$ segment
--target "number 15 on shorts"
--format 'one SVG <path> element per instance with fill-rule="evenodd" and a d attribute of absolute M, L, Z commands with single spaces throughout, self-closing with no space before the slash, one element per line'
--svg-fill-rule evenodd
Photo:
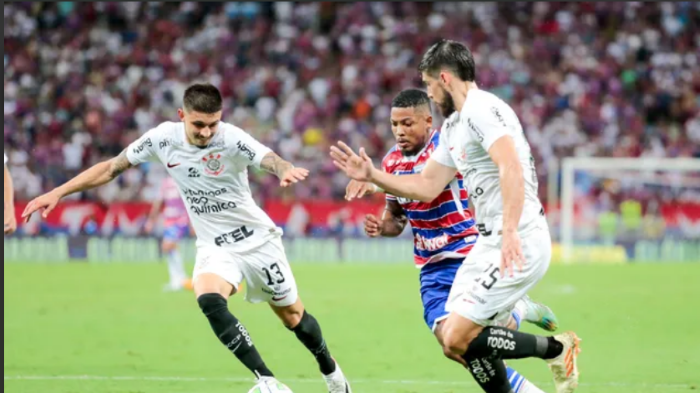
<path fill-rule="evenodd" d="M 494 286 L 498 279 L 500 272 L 500 268 L 491 264 L 484 270 L 483 274 L 476 278 L 475 281 L 481 284 L 481 286 L 487 290 L 489 290 Z"/>

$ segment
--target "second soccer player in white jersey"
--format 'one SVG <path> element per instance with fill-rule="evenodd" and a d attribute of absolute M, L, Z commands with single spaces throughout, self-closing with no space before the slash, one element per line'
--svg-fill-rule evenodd
<path fill-rule="evenodd" d="M 358 154 L 342 142 L 330 152 L 336 165 L 350 177 L 359 181 L 369 181 L 393 195 L 426 202 L 434 200 L 454 178 L 456 169 L 461 173 L 476 208 L 477 226 L 481 235 L 458 272 L 450 294 L 446 309 L 450 314 L 443 328 L 445 351 L 464 358 L 476 378 L 482 382 L 483 364 L 500 364 L 485 377 L 487 384 L 482 384 L 489 393 L 510 393 L 511 389 L 502 364 L 503 360 L 535 357 L 547 360 L 553 372 L 557 393 L 572 393 L 578 385 L 578 338 L 571 332 L 555 337 L 540 337 L 494 326 L 494 321 L 507 312 L 544 277 L 551 260 L 551 238 L 542 206 L 538 198 L 536 173 L 530 149 L 517 115 L 508 105 L 493 94 L 480 90 L 476 84 L 476 71 L 473 57 L 468 48 L 457 42 L 443 40 L 429 49 L 419 67 L 429 95 L 447 119 L 442 128 L 439 145 L 420 174 L 398 176 L 386 173 L 374 167 L 363 149 Z"/>
<path fill-rule="evenodd" d="M 228 298 L 234 294 L 242 281 L 246 279 L 248 302 L 268 302 L 275 313 L 316 358 L 330 393 L 351 393 L 349 384 L 327 347 L 318 322 L 305 309 L 298 295 L 296 284 L 281 241 L 282 232 L 252 198 L 248 180 L 248 166 L 258 167 L 279 177 L 283 188 L 303 180 L 308 176 L 308 171 L 290 164 L 242 130 L 222 121 L 222 97 L 217 89 L 210 85 L 193 85 L 185 91 L 183 108 L 178 111 L 181 122 L 166 122 L 145 134 L 114 159 L 98 164 L 57 189 L 32 201 L 22 215 L 28 219 L 34 212 L 42 210 L 44 219 L 54 209 L 61 199 L 71 194 L 101 186 L 113 180 L 129 168 L 147 162 L 162 162 L 176 182 L 196 233 L 198 250 L 193 278 L 198 303 L 219 340 L 256 376 L 259 384 L 275 387 L 278 383 L 258 352 L 246 328 L 228 309 Z"/>

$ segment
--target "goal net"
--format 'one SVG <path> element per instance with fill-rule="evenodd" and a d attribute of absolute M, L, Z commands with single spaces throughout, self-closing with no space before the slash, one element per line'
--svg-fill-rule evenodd
<path fill-rule="evenodd" d="M 555 218 L 559 223 L 561 247 L 557 256 L 565 262 L 700 262 L 700 159 L 681 158 L 677 159 L 577 158 L 568 158 L 563 161 L 561 169 L 561 195 L 559 216 Z"/>

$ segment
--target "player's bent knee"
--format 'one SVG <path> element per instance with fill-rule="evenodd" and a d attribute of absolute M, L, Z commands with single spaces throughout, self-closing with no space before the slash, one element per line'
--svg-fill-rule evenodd
<path fill-rule="evenodd" d="M 200 275 L 195 278 L 193 283 L 195 296 L 199 299 L 202 295 L 215 293 L 220 295 L 227 300 L 231 296 L 236 293 L 237 289 L 232 285 L 222 278 L 214 274 L 206 273 Z"/>
<path fill-rule="evenodd" d="M 444 324 L 441 331 L 443 347 L 451 353 L 461 356 L 465 354 L 473 340 L 479 335 L 483 328 L 470 321 L 462 319 L 456 320 L 452 320 L 448 319 Z"/>
<path fill-rule="evenodd" d="M 462 355 L 467 351 L 469 344 L 466 339 L 466 337 L 455 330 L 451 329 L 445 329 L 443 337 L 443 350 L 448 358 L 453 358 L 450 355 Z"/>
<path fill-rule="evenodd" d="M 305 310 L 303 304 L 300 299 L 295 304 L 285 307 L 278 307 L 271 305 L 272 308 L 275 313 L 280 319 L 285 327 L 289 329 L 294 329 L 299 326 L 305 314 Z"/>
<path fill-rule="evenodd" d="M 208 317 L 215 314 L 228 309 L 228 301 L 221 295 L 217 293 L 209 293 L 198 296 L 197 301 L 203 313 Z"/>

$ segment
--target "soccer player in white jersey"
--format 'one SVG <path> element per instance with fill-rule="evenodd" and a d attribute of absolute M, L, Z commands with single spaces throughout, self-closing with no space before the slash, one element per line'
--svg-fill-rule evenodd
<path fill-rule="evenodd" d="M 428 202 L 436 198 L 454 178 L 455 169 L 461 173 L 476 208 L 477 224 L 481 236 L 458 272 L 446 308 L 451 313 L 444 325 L 444 349 L 465 359 L 476 379 L 488 379 L 490 393 L 511 393 L 511 388 L 501 366 L 503 360 L 536 357 L 546 360 L 551 368 L 558 393 L 572 393 L 578 385 L 577 357 L 579 350 L 579 338 L 571 332 L 554 337 L 541 337 L 494 326 L 494 321 L 505 314 L 543 278 L 549 266 L 551 257 L 551 239 L 543 208 L 538 198 L 536 172 L 528 143 L 516 114 L 507 104 L 492 94 L 478 89 L 474 62 L 471 52 L 459 42 L 442 40 L 431 47 L 425 55 L 419 67 L 429 95 L 447 119 L 442 128 L 440 143 L 420 174 L 396 176 L 375 168 L 364 150 L 359 155 L 343 142 L 332 148 L 331 154 L 337 167 L 355 180 L 372 182 L 392 195 Z M 484 364 L 500 365 L 484 376 Z"/>
<path fill-rule="evenodd" d="M 14 196 L 14 189 L 11 176 L 7 166 L 8 160 L 7 155 L 4 155 L 4 235 L 12 235 L 17 230 L 17 225 L 15 213 Z"/>
<path fill-rule="evenodd" d="M 349 384 L 327 347 L 318 322 L 305 309 L 298 295 L 296 283 L 282 245 L 281 231 L 252 198 L 248 180 L 248 166 L 255 166 L 276 175 L 284 188 L 306 179 L 308 171 L 290 164 L 242 130 L 222 121 L 222 98 L 215 86 L 198 84 L 190 87 L 185 91 L 183 108 L 178 111 L 181 122 L 166 122 L 145 134 L 114 159 L 98 164 L 53 191 L 34 200 L 27 207 L 23 215 L 27 220 L 35 211 L 43 210 L 42 215 L 45 219 L 63 197 L 107 184 L 131 167 L 147 162 L 162 162 L 176 182 L 196 233 L 198 250 L 193 278 L 198 303 L 218 338 L 258 379 L 258 385 L 277 386 L 278 382 L 262 359 L 245 327 L 228 309 L 228 298 L 236 293 L 243 279 L 247 282 L 247 300 L 254 303 L 267 302 L 281 320 L 314 355 L 331 393 L 351 393 Z"/>

